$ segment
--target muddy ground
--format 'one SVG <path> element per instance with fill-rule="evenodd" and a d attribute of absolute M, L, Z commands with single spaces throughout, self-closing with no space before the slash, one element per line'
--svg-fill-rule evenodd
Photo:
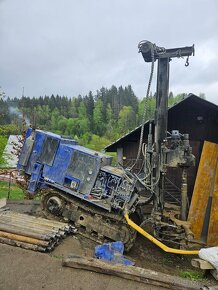
<path fill-rule="evenodd" d="M 67 237 L 52 253 L 40 253 L 0 244 L 0 290 L 35 289 L 33 290 L 42 289 L 76 289 L 83 290 L 90 289 L 97 290 L 124 289 L 128 290 L 133 289 L 159 289 L 158 287 L 150 286 L 140 283 L 112 276 L 105 275 L 92 272 L 69 268 L 61 267 L 62 258 L 72 254 L 93 256 L 94 248 L 96 243 L 78 235 Z M 144 238 L 139 236 L 132 250 L 128 253 L 127 257 L 135 261 L 137 266 L 168 274 L 180 276 L 186 272 L 190 273 L 197 272 L 202 276 L 202 271 L 198 271 L 192 267 L 190 261 L 192 257 L 175 255 L 165 253 Z M 40 212 L 37 204 L 33 207 L 27 203 L 23 205 L 19 205 L 11 203 L 10 208 L 21 212 L 30 212 L 37 215 L 41 213 Z M 202 284 L 213 285 L 217 283 L 210 277 L 201 280 Z"/>

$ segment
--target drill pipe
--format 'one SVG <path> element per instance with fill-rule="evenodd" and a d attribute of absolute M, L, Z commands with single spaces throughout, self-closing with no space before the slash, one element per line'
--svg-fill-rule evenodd
<path fill-rule="evenodd" d="M 14 220 L 30 222 L 32 224 L 38 224 L 41 226 L 47 227 L 52 229 L 57 230 L 55 229 L 66 231 L 71 231 L 71 229 L 72 227 L 67 224 L 62 223 L 62 225 L 57 225 L 56 222 L 50 221 L 45 219 L 33 218 L 30 216 L 12 214 L 9 214 L 1 216 L 2 219 L 10 219 Z"/>
<path fill-rule="evenodd" d="M 6 244 L 14 246 L 16 246 L 26 249 L 28 249 L 36 251 L 47 252 L 45 251 L 50 249 L 48 248 L 49 249 L 36 245 L 27 243 L 19 241 L 13 240 L 6 238 L 0 237 L 0 242 Z"/>
<path fill-rule="evenodd" d="M 47 241 L 51 239 L 51 237 L 47 235 L 40 234 L 32 232 L 23 228 L 18 227 L 8 224 L 9 225 L 1 224 L 0 222 L 0 231 L 2 231 L 14 234 L 18 234 L 20 235 L 29 237 Z"/>
<path fill-rule="evenodd" d="M 61 236 L 61 235 L 65 235 L 65 231 L 61 229 L 55 228 L 56 229 L 51 229 L 45 225 L 41 224 L 34 223 L 28 220 L 18 220 L 14 218 L 6 217 L 5 217 L 0 221 L 10 224 L 17 225 L 19 226 L 28 228 L 33 229 L 36 231 L 44 233 L 52 233 L 57 234 Z"/>
<path fill-rule="evenodd" d="M 8 215 L 12 217 L 12 216 L 16 216 L 16 217 L 21 219 L 38 220 L 40 222 L 45 223 L 49 225 L 50 224 L 52 226 L 61 228 L 64 227 L 62 228 L 66 227 L 70 227 L 69 226 L 67 223 L 61 222 L 54 220 L 49 220 L 44 218 L 32 216 L 9 211 L 10 212 L 5 212 L 1 214 L 4 215 Z"/>
<path fill-rule="evenodd" d="M 45 235 L 51 238 L 60 237 L 64 235 L 60 235 L 58 231 L 51 231 L 47 229 L 39 228 L 41 227 L 34 226 L 30 223 L 28 224 L 24 222 L 19 222 L 7 220 L 5 221 L 0 221 L 0 224 L 16 227 L 16 228 L 21 229 L 27 230 L 33 233 L 42 234 L 40 235 Z"/>
<path fill-rule="evenodd" d="M 18 234 L 14 234 L 6 232 L 0 231 L 0 237 L 5 238 L 12 240 L 14 240 L 27 243 L 35 245 L 37 245 L 41 246 L 46 247 L 50 246 L 50 241 L 44 241 L 33 238 L 28 237 L 19 235 Z"/>

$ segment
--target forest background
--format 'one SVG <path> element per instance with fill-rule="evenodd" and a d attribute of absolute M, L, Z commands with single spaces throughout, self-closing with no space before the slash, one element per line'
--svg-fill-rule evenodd
<path fill-rule="evenodd" d="M 33 126 L 40 129 L 49 131 L 66 136 L 70 136 L 74 139 L 78 140 L 79 144 L 98 151 L 102 150 L 106 146 L 141 124 L 145 103 L 145 98 L 141 99 L 137 98 L 131 86 L 132 85 L 117 87 L 113 85 L 110 89 L 103 87 L 94 93 L 91 91 L 85 96 L 70 97 L 57 95 L 34 97 L 23 96 L 19 98 L 0 97 L 0 164 L 4 163 L 1 157 L 9 135 L 14 135 L 21 134 L 24 129 L 23 121 L 25 118 L 27 128 L 30 124 Z M 147 100 L 146 107 L 146 120 L 153 118 L 155 110 L 155 94 L 151 93 Z M 187 97 L 187 94 L 183 93 L 174 96 L 171 91 L 168 98 L 168 106 L 170 107 Z M 204 94 L 200 94 L 201 97 L 205 98 Z"/>

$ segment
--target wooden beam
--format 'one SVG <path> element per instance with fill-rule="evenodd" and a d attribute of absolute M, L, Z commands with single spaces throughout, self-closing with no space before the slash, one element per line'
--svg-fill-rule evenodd
<path fill-rule="evenodd" d="M 214 178 L 216 170 L 218 155 L 218 146 L 217 144 L 205 141 L 202 152 L 195 184 L 190 208 L 188 218 L 189 223 L 190 221 L 191 228 L 193 232 L 196 239 L 201 239 L 201 236 L 204 223 L 207 206 L 209 198 L 212 193 L 214 185 Z"/>
<path fill-rule="evenodd" d="M 195 289 L 199 289 L 203 286 L 199 283 L 188 280 L 182 278 L 161 273 L 147 269 L 137 267 L 133 266 L 130 266 L 115 264 L 108 262 L 104 262 L 104 261 L 89 257 L 78 256 L 74 255 L 71 255 L 63 260 L 62 265 L 65 266 L 80 269 L 86 270 L 109 275 L 112 275 L 127 279 L 144 283 L 150 285 L 154 285 L 160 287 L 160 289 L 193 290 Z"/>
<path fill-rule="evenodd" d="M 215 178 L 213 191 L 212 196 L 212 203 L 210 215 L 210 219 L 208 232 L 207 239 L 207 245 L 212 246 L 217 246 L 218 244 L 218 165 L 216 169 L 216 174 Z"/>
<path fill-rule="evenodd" d="M 214 269 L 213 265 L 212 265 L 208 262 L 202 259 L 196 258 L 198 259 L 192 259 L 191 262 L 192 266 L 198 268 L 205 270 L 207 270 Z"/>

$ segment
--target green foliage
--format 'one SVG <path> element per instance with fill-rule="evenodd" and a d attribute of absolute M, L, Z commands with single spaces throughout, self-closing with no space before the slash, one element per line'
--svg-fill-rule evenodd
<path fill-rule="evenodd" d="M 14 124 L 7 124 L 5 125 L 0 125 L 0 136 L 6 136 L 19 134 L 21 130 Z"/>
<path fill-rule="evenodd" d="M 204 274 L 203 272 L 189 271 L 181 271 L 179 274 L 179 276 L 183 278 L 187 278 L 193 280 L 200 280 L 204 279 Z"/>
<path fill-rule="evenodd" d="M 89 143 L 85 144 L 84 145 L 91 149 L 98 151 L 100 151 L 108 145 L 109 145 L 111 141 L 104 137 L 101 137 L 97 135 L 93 134 L 91 137 L 91 140 L 90 138 Z"/>
<path fill-rule="evenodd" d="M 136 125 L 136 116 L 134 112 L 132 107 L 130 106 L 125 106 L 120 110 L 119 114 L 118 125 L 119 131 L 121 134 L 125 134 L 127 130 L 129 131 L 133 129 Z"/>
<path fill-rule="evenodd" d="M 150 95 L 146 100 L 145 98 L 141 101 L 139 102 L 138 111 L 137 125 L 141 124 L 144 112 L 144 109 L 146 113 L 145 116 L 145 120 L 153 119 L 154 117 L 155 110 L 156 106 L 156 101 L 155 96 Z M 146 110 L 145 108 L 146 106 Z"/>
<path fill-rule="evenodd" d="M 9 107 L 8 103 L 1 98 L 0 99 L 0 125 L 4 125 L 10 123 L 11 120 L 9 111 Z"/>
<path fill-rule="evenodd" d="M 24 194 L 22 190 L 18 187 L 17 186 L 16 184 L 11 184 L 10 193 L 10 199 L 22 199 L 24 198 Z M 0 181 L 0 199 L 2 198 L 6 198 L 8 197 L 9 187 L 9 183 L 5 181 Z"/>
<path fill-rule="evenodd" d="M 112 142 L 136 127 L 141 124 L 145 106 L 146 108 L 145 120 L 154 118 L 156 104 L 155 95 L 151 94 L 147 99 L 139 100 L 133 92 L 131 85 L 117 87 L 113 85 L 110 89 L 103 87 L 94 94 L 90 91 L 88 95 L 69 98 L 65 96 L 54 95 L 35 98 L 23 97 L 20 99 L 0 99 L 0 135 L 8 136 L 11 134 L 19 134 L 22 130 L 22 120 L 23 118 L 30 122 L 34 127 L 71 137 L 79 140 L 80 144 L 103 149 L 104 145 Z M 175 96 L 170 92 L 168 101 L 169 107 L 182 100 L 188 95 L 180 94 Z M 202 93 L 201 97 L 205 97 Z"/>
<path fill-rule="evenodd" d="M 106 125 L 105 118 L 103 116 L 103 103 L 101 99 L 100 99 L 96 101 L 95 107 L 93 113 L 93 130 L 95 134 L 102 136 L 105 131 Z"/>
<path fill-rule="evenodd" d="M 171 92 L 168 99 L 168 107 L 171 107 L 176 104 L 185 99 L 188 95 L 184 93 L 180 94 L 179 94 L 174 97 L 173 96 L 172 92 Z"/>

